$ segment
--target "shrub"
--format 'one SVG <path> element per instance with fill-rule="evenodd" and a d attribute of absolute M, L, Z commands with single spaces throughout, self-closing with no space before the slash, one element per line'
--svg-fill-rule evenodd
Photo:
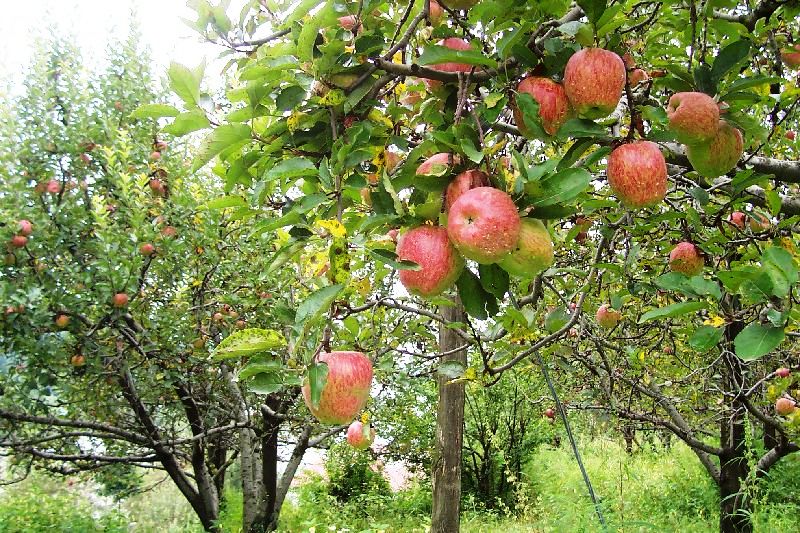
<path fill-rule="evenodd" d="M 326 468 L 328 475 L 328 493 L 341 502 L 346 502 L 355 497 L 367 494 L 386 494 L 390 492 L 390 487 L 381 470 L 376 467 L 376 462 L 369 451 L 357 451 L 343 441 L 335 444 L 331 447 L 327 455 Z"/>

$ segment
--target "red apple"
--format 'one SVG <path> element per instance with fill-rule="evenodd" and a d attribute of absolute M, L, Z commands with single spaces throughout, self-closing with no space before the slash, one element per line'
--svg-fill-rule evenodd
<path fill-rule="evenodd" d="M 159 152 L 163 152 L 167 150 L 169 146 L 165 141 L 157 141 L 154 145 L 155 150 Z"/>
<path fill-rule="evenodd" d="M 448 217 L 447 231 L 450 239 L 463 256 L 483 264 L 495 263 L 503 259 L 514 250 L 519 238 L 521 223 L 515 204 L 507 193 L 491 187 L 478 187 L 462 194 L 451 207 Z"/>
<path fill-rule="evenodd" d="M 497 264 L 511 275 L 530 279 L 552 266 L 554 260 L 553 245 L 549 231 L 540 220 L 529 218 L 522 218 L 519 236 L 515 249 Z"/>
<path fill-rule="evenodd" d="M 160 179 L 154 178 L 149 180 L 148 184 L 153 194 L 160 196 L 165 192 L 165 187 L 163 182 Z"/>
<path fill-rule="evenodd" d="M 531 76 L 522 80 L 517 88 L 517 92 L 528 94 L 539 104 L 539 114 L 543 128 L 548 135 L 555 135 L 558 130 L 570 116 L 572 111 L 564 87 L 550 78 Z M 515 105 L 513 111 L 515 121 L 521 132 L 527 136 L 531 136 L 529 130 L 524 123 L 522 111 Z"/>
<path fill-rule="evenodd" d="M 790 130 L 785 133 L 785 137 L 787 140 L 794 141 L 796 137 L 796 133 L 792 130 Z"/>
<path fill-rule="evenodd" d="M 744 144 L 742 133 L 736 128 L 730 125 L 725 120 L 720 120 L 716 136 L 708 143 L 687 146 L 687 156 L 694 169 L 703 176 L 713 178 L 720 176 L 735 168 L 743 152 Z"/>
<path fill-rule="evenodd" d="M 432 26 L 438 26 L 443 21 L 445 12 L 444 11 L 440 4 L 435 1 L 437 0 L 430 0 L 430 7 L 428 19 Z"/>
<path fill-rule="evenodd" d="M 85 356 L 79 353 L 74 355 L 70 358 L 70 364 L 74 367 L 80 367 L 84 366 L 86 362 L 85 357 Z"/>
<path fill-rule="evenodd" d="M 778 368 L 775 372 L 777 376 L 782 378 L 786 378 L 790 376 L 790 369 L 785 367 L 780 367 L 782 368 Z"/>
<path fill-rule="evenodd" d="M 464 172 L 458 175 L 447 187 L 445 198 L 445 211 L 448 213 L 452 205 L 462 194 L 469 190 L 479 187 L 490 186 L 489 180 L 487 175 L 481 171 L 472 169 Z"/>
<path fill-rule="evenodd" d="M 730 223 L 738 228 L 738 229 L 743 230 L 745 227 L 746 216 L 744 212 L 736 211 L 730 214 L 729 221 Z"/>
<path fill-rule="evenodd" d="M 555 413 L 554 409 L 550 408 L 547 408 L 544 413 L 544 414 L 547 418 L 554 419 L 555 417 Z"/>
<path fill-rule="evenodd" d="M 28 239 L 25 235 L 16 235 L 12 237 L 10 243 L 11 247 L 18 248 L 23 248 L 27 245 Z"/>
<path fill-rule="evenodd" d="M 318 362 L 327 364 L 328 369 L 326 382 L 322 389 L 317 407 L 312 404 L 310 386 L 307 378 L 302 389 L 305 402 L 309 410 L 320 422 L 327 424 L 343 424 L 353 420 L 364 408 L 369 397 L 373 374 L 372 362 L 366 355 L 360 352 L 337 351 L 329 353 L 323 352 L 318 357 Z"/>
<path fill-rule="evenodd" d="M 62 188 L 61 184 L 58 180 L 52 179 L 47 181 L 45 187 L 45 191 L 50 194 L 59 194 Z"/>
<path fill-rule="evenodd" d="M 461 72 L 469 72 L 474 69 L 479 69 L 469 64 L 463 63 L 448 62 L 448 63 L 433 64 L 428 66 L 430 69 L 442 72 L 454 73 Z M 437 44 L 456 51 L 465 51 L 471 49 L 470 43 L 463 39 L 453 37 L 442 40 Z M 429 91 L 433 91 L 442 85 L 441 81 L 426 78 L 423 80 Z"/>
<path fill-rule="evenodd" d="M 413 261 L 420 265 L 421 270 L 399 270 L 399 279 L 409 292 L 425 297 L 430 297 L 440 294 L 452 285 L 458 278 L 463 270 L 464 262 L 449 239 L 445 227 L 423 225 L 410 230 L 400 236 L 396 251 L 398 259 Z"/>
<path fill-rule="evenodd" d="M 682 273 L 688 276 L 694 276 L 700 274 L 704 267 L 704 257 L 697 247 L 693 243 L 687 242 L 681 242 L 673 248 L 669 255 L 669 266 L 672 271 Z"/>
<path fill-rule="evenodd" d="M 172 238 L 177 237 L 178 233 L 177 229 L 173 226 L 165 226 L 161 231 L 162 236 L 166 238 Z"/>
<path fill-rule="evenodd" d="M 618 105 L 626 80 L 626 71 L 625 66 L 620 56 L 613 52 L 598 48 L 584 48 L 571 56 L 566 65 L 563 82 L 566 93 L 572 106 L 580 116 L 590 119 L 597 119 L 609 115 Z"/>
<path fill-rule="evenodd" d="M 417 175 L 428 176 L 443 176 L 449 173 L 453 166 L 460 164 L 460 156 L 447 153 L 437 153 L 427 159 L 417 167 L 416 172 Z"/>
<path fill-rule="evenodd" d="M 157 161 L 161 159 L 162 156 L 160 152 L 156 151 L 152 151 L 150 155 L 150 159 L 153 161 Z"/>
<path fill-rule="evenodd" d="M 128 305 L 129 301 L 129 296 L 125 293 L 118 293 L 113 296 L 112 301 L 113 306 L 117 308 L 122 308 Z"/>
<path fill-rule="evenodd" d="M 776 400 L 775 405 L 775 409 L 778 415 L 785 416 L 792 414 L 796 408 L 796 402 L 790 398 L 782 397 Z"/>
<path fill-rule="evenodd" d="M 622 203 L 629 208 L 641 208 L 655 205 L 664 199 L 667 189 L 667 170 L 665 160 L 657 144 L 649 141 L 637 141 L 622 145 L 612 151 L 608 160 L 607 177 L 613 192 Z"/>
<path fill-rule="evenodd" d="M 81 153 L 79 157 L 83 163 L 87 165 L 91 163 L 92 159 L 90 155 L 86 153 Z"/>
<path fill-rule="evenodd" d="M 217 322 L 222 322 L 224 319 L 224 314 L 220 312 L 217 312 L 212 315 L 212 319 Z"/>
<path fill-rule="evenodd" d="M 145 256 L 149 256 L 153 254 L 155 252 L 155 248 L 153 244 L 149 243 L 145 243 L 140 246 L 140 253 Z"/>
<path fill-rule="evenodd" d="M 629 83 L 631 87 L 634 87 L 641 83 L 646 81 L 650 79 L 650 78 L 645 70 L 637 68 L 631 71 L 629 75 Z"/>
<path fill-rule="evenodd" d="M 792 69 L 796 69 L 800 68 L 800 44 L 797 44 L 792 48 L 787 49 L 781 52 L 781 57 L 783 61 L 786 66 Z"/>
<path fill-rule="evenodd" d="M 348 15 L 337 18 L 340 26 L 340 27 L 346 30 L 354 33 L 358 33 L 362 28 L 360 21 L 356 15 Z"/>
<path fill-rule="evenodd" d="M 598 309 L 595 317 L 598 325 L 606 329 L 611 329 L 617 325 L 622 318 L 622 314 L 618 311 L 614 310 L 609 304 L 603 304 Z"/>
<path fill-rule="evenodd" d="M 673 95 L 670 99 L 666 110 L 669 121 L 669 127 L 679 142 L 689 145 L 707 143 L 713 140 L 717 133 L 720 123 L 719 117 L 720 113 L 717 102 L 711 97 L 704 93 L 698 92 L 681 92 Z"/>
<path fill-rule="evenodd" d="M 347 441 L 354 449 L 363 450 L 369 448 L 375 437 L 375 430 L 368 424 L 364 424 L 360 421 L 354 421 L 349 425 L 347 432 Z"/>
<path fill-rule="evenodd" d="M 62 329 L 67 328 L 70 322 L 70 317 L 67 315 L 61 314 L 56 317 L 55 322 L 56 326 Z"/>
<path fill-rule="evenodd" d="M 25 236 L 30 236 L 33 230 L 33 226 L 31 222 L 24 219 L 18 220 L 18 234 Z"/>

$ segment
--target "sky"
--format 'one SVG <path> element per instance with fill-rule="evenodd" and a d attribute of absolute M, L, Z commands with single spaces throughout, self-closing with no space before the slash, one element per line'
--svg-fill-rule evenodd
<path fill-rule="evenodd" d="M 105 54 L 105 46 L 111 36 L 119 32 L 126 33 L 133 11 L 138 20 L 144 43 L 150 48 L 157 75 L 163 76 L 170 62 L 175 61 L 191 67 L 197 65 L 205 58 L 210 62 L 223 50 L 212 44 L 202 42 L 197 33 L 183 22 L 182 18 L 193 19 L 193 11 L 186 7 L 186 0 L 0 0 L 0 85 L 13 86 L 18 83 L 25 66 L 31 59 L 33 41 L 38 37 L 46 35 L 45 28 L 54 23 L 60 35 L 74 35 L 87 63 L 101 64 Z"/>

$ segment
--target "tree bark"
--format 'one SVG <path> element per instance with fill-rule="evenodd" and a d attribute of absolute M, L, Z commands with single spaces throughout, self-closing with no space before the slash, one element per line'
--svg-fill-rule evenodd
<path fill-rule="evenodd" d="M 438 378 L 439 398 L 437 413 L 437 423 L 433 470 L 433 503 L 431 529 L 432 533 L 450 533 L 459 531 L 460 523 L 461 471 L 464 420 L 465 387 L 463 382 L 449 384 L 450 379 L 440 374 Z M 452 351 L 464 344 L 460 337 L 447 327 L 441 326 L 439 332 L 439 346 L 442 353 L 453 352 L 442 357 L 440 362 L 453 361 L 467 365 L 467 350 Z M 456 296 L 454 306 L 444 307 L 440 312 L 447 322 L 464 322 L 465 318 L 463 306 Z"/>
<path fill-rule="evenodd" d="M 273 531 L 277 529 L 280 511 L 290 488 L 293 479 L 305 453 L 309 446 L 309 441 L 313 428 L 312 424 L 307 424 L 303 429 L 299 437 L 289 461 L 284 471 L 276 490 L 274 508 L 269 522 L 268 531 Z"/>

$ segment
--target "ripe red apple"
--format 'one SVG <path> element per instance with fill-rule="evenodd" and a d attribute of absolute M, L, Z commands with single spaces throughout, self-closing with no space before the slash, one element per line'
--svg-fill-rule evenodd
<path fill-rule="evenodd" d="M 794 141 L 796 137 L 796 133 L 792 130 L 790 130 L 785 133 L 785 137 L 787 140 Z"/>
<path fill-rule="evenodd" d="M 435 1 L 437 0 L 430 0 L 430 7 L 428 19 L 432 26 L 436 26 L 440 25 L 444 18 L 444 11 L 440 4 Z"/>
<path fill-rule="evenodd" d="M 609 115 L 618 105 L 626 80 L 626 71 L 625 66 L 620 56 L 613 52 L 598 48 L 584 48 L 571 56 L 566 65 L 563 82 L 566 93 L 572 106 L 579 115 L 588 119 L 597 119 Z"/>
<path fill-rule="evenodd" d="M 157 141 L 154 145 L 155 150 L 159 152 L 163 152 L 167 150 L 169 146 L 165 141 Z"/>
<path fill-rule="evenodd" d="M 375 430 L 368 424 L 364 424 L 360 421 L 354 421 L 349 425 L 347 432 L 347 441 L 354 449 L 363 450 L 369 448 L 375 437 Z"/>
<path fill-rule="evenodd" d="M 321 392 L 319 403 L 316 407 L 312 404 L 310 386 L 307 378 L 302 389 L 305 402 L 309 410 L 320 422 L 327 424 L 343 424 L 353 420 L 364 408 L 369 397 L 373 374 L 372 361 L 362 352 L 335 351 L 330 353 L 323 352 L 318 357 L 319 362 L 326 363 L 328 367 L 327 380 Z"/>
<path fill-rule="evenodd" d="M 447 187 L 445 198 L 445 211 L 448 213 L 452 205 L 462 194 L 469 190 L 479 187 L 490 186 L 489 180 L 487 175 L 481 171 L 473 169 L 464 172 L 458 175 Z"/>
<path fill-rule="evenodd" d="M 554 409 L 550 408 L 547 408 L 544 413 L 544 414 L 547 418 L 554 419 L 555 417 L 555 413 Z"/>
<path fill-rule="evenodd" d="M 348 15 L 337 18 L 340 26 L 340 27 L 346 30 L 354 33 L 358 33 L 362 28 L 360 21 L 356 15 Z"/>
<path fill-rule="evenodd" d="M 515 204 L 507 193 L 491 187 L 478 187 L 462 194 L 451 207 L 448 217 L 447 231 L 450 239 L 463 256 L 483 264 L 495 263 L 503 259 L 514 250 L 519 238 L 521 223 Z"/>
<path fill-rule="evenodd" d="M 61 184 L 58 180 L 52 179 L 47 181 L 45 187 L 45 191 L 50 194 L 59 194 L 62 188 Z"/>
<path fill-rule="evenodd" d="M 617 325 L 622 318 L 621 312 L 614 310 L 609 304 L 603 304 L 598 309 L 595 316 L 598 325 L 606 329 L 611 329 Z"/>
<path fill-rule="evenodd" d="M 736 166 L 743 152 L 744 144 L 742 133 L 724 120 L 720 120 L 716 136 L 708 143 L 687 146 L 687 156 L 694 169 L 703 176 L 713 178 L 725 174 Z"/>
<path fill-rule="evenodd" d="M 150 155 L 150 159 L 153 161 L 157 161 L 161 159 L 162 156 L 160 152 L 156 151 L 152 151 Z"/>
<path fill-rule="evenodd" d="M 459 277 L 463 269 L 464 264 L 463 260 L 449 239 L 447 231 L 444 227 L 424 225 L 411 229 L 400 236 L 396 251 L 398 258 L 402 260 L 410 260 L 420 265 L 421 270 L 399 270 L 399 279 L 409 292 L 424 297 L 430 297 L 440 294 L 452 285 Z"/>
<path fill-rule="evenodd" d="M 125 293 L 118 293 L 113 296 L 112 301 L 113 306 L 117 308 L 122 308 L 128 305 L 129 301 L 129 296 Z"/>
<path fill-rule="evenodd" d="M 79 157 L 83 163 L 89 165 L 92 161 L 92 159 L 90 155 L 86 153 L 81 153 Z"/>
<path fill-rule="evenodd" d="M 85 357 L 85 356 L 79 353 L 74 355 L 70 358 L 70 362 L 73 367 L 80 367 L 84 366 L 86 362 Z"/>
<path fill-rule="evenodd" d="M 61 314 L 56 317 L 55 322 L 56 326 L 62 329 L 67 328 L 70 322 L 70 317 L 67 315 Z"/>
<path fill-rule="evenodd" d="M 785 416 L 792 414 L 796 408 L 796 402 L 790 398 L 782 397 L 776 400 L 775 405 L 775 409 L 778 415 Z"/>
<path fill-rule="evenodd" d="M 173 226 L 165 226 L 161 231 L 162 236 L 166 238 L 172 238 L 177 237 L 178 233 L 177 229 Z"/>
<path fill-rule="evenodd" d="M 634 87 L 641 83 L 646 81 L 650 79 L 646 71 L 642 70 L 644 69 L 634 68 L 630 73 L 628 77 L 629 83 L 631 87 Z"/>
<path fill-rule="evenodd" d="M 24 219 L 18 220 L 18 234 L 25 236 L 30 236 L 33 230 L 33 226 L 31 222 Z"/>
<path fill-rule="evenodd" d="M 145 243 L 140 246 L 140 253 L 145 256 L 149 256 L 153 254 L 155 252 L 155 248 L 153 244 L 149 243 Z"/>
<path fill-rule="evenodd" d="M 781 52 L 781 57 L 784 64 L 788 67 L 792 69 L 796 69 L 800 68 L 800 44 L 797 44 L 792 48 L 787 49 Z"/>
<path fill-rule="evenodd" d="M 704 93 L 698 92 L 681 92 L 673 95 L 670 99 L 666 110 L 669 121 L 669 127 L 678 141 L 687 145 L 705 143 L 712 141 L 716 135 L 720 124 L 718 104 L 713 98 Z"/>
<path fill-rule="evenodd" d="M 522 80 L 517 88 L 517 92 L 528 94 L 539 104 L 539 115 L 542 123 L 542 127 L 548 135 L 555 135 L 561 126 L 565 123 L 572 113 L 570 102 L 563 86 L 549 78 L 532 76 Z M 531 136 L 529 130 L 524 123 L 523 115 L 518 106 L 513 106 L 513 112 L 515 121 L 521 132 L 526 136 Z"/>
<path fill-rule="evenodd" d="M 418 166 L 415 173 L 418 175 L 427 176 L 443 176 L 449 173 L 453 166 L 460 164 L 460 156 L 447 153 L 438 153 L 431 156 Z"/>
<path fill-rule="evenodd" d="M 730 223 L 738 228 L 738 229 L 743 230 L 745 227 L 745 223 L 747 218 L 745 213 L 740 211 L 736 211 L 730 214 L 729 221 Z"/>
<path fill-rule="evenodd" d="M 667 189 L 667 170 L 665 160 L 657 144 L 649 141 L 637 141 L 622 145 L 613 150 L 608 159 L 607 177 L 611 188 L 619 200 L 628 208 L 639 208 L 653 206 L 664 199 Z"/>
<path fill-rule="evenodd" d="M 447 62 L 445 63 L 428 65 L 430 69 L 442 72 L 454 73 L 461 72 L 469 72 L 478 68 L 466 63 Z M 456 51 L 465 51 L 471 49 L 470 43 L 463 39 L 453 37 L 442 40 L 437 44 Z M 442 81 L 425 78 L 423 81 L 429 91 L 433 91 L 442 85 Z"/>
<path fill-rule="evenodd" d="M 775 372 L 777 376 L 782 378 L 786 378 L 790 376 L 790 369 L 785 367 L 780 367 L 782 368 L 778 368 Z"/>
<path fill-rule="evenodd" d="M 163 195 L 166 189 L 164 183 L 160 179 L 154 178 L 149 180 L 148 184 L 151 190 L 155 195 L 159 196 Z"/>
<path fill-rule="evenodd" d="M 704 258 L 701 252 L 693 243 L 687 242 L 681 242 L 673 248 L 669 255 L 669 266 L 672 271 L 682 273 L 688 276 L 694 276 L 700 274 L 704 267 Z"/>
<path fill-rule="evenodd" d="M 522 218 L 518 241 L 512 252 L 497 264 L 511 275 L 526 278 L 532 278 L 552 265 L 554 260 L 553 245 L 551 237 L 547 228 L 540 220 L 529 218 Z"/>
<path fill-rule="evenodd" d="M 18 248 L 23 248 L 27 245 L 28 239 L 25 235 L 16 235 L 12 237 L 10 243 L 11 247 Z"/>

